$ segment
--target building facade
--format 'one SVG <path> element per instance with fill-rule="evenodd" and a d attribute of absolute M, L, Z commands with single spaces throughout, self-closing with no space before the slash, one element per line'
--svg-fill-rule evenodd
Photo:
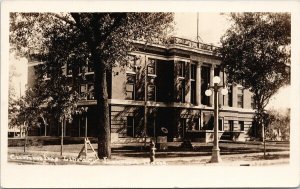
<path fill-rule="evenodd" d="M 213 51 L 216 47 L 206 44 L 199 43 L 185 39 L 174 37 L 166 44 L 150 44 L 146 46 L 142 43 L 135 43 L 139 50 L 131 53 L 126 67 L 114 67 L 108 78 L 108 87 L 110 110 L 111 138 L 113 143 L 143 142 L 145 131 L 148 137 L 167 136 L 167 141 L 180 141 L 187 140 L 202 142 L 208 142 L 213 140 L 213 97 L 206 97 L 205 91 L 212 82 L 213 76 L 219 76 L 222 84 L 226 84 L 226 76 L 220 68 L 221 60 Z M 239 85 L 233 84 L 228 84 L 229 93 L 224 96 L 219 93 L 219 127 L 221 139 L 228 140 L 249 140 L 253 122 L 254 106 L 251 92 Z M 87 114 L 75 115 L 72 122 L 65 125 L 64 135 L 77 137 L 84 136 L 87 130 L 87 136 L 92 137 L 97 135 L 97 130 L 95 116 L 96 99 L 94 101 L 93 72 L 92 68 L 86 68 L 85 79 L 80 85 L 78 91 L 85 95 L 85 99 L 81 100 L 80 106 L 87 107 Z M 38 62 L 31 61 L 29 64 L 28 85 L 32 86 L 34 82 L 34 69 Z M 44 130 L 49 135 L 59 135 L 60 130 L 57 126 L 50 123 Z M 66 65 L 63 72 L 71 77 L 71 72 Z"/>

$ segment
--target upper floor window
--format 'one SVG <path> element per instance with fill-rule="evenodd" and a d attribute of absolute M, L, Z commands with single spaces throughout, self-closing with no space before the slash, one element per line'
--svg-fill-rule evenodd
<path fill-rule="evenodd" d="M 87 93 L 87 88 L 86 84 L 81 84 L 80 87 L 80 92 L 81 96 L 85 97 L 86 91 Z"/>
<path fill-rule="evenodd" d="M 220 76 L 220 67 L 218 66 L 214 68 L 214 76 Z"/>
<path fill-rule="evenodd" d="M 177 63 L 178 67 L 178 77 L 185 77 L 185 62 L 184 61 L 180 61 Z"/>
<path fill-rule="evenodd" d="M 191 76 L 190 79 L 192 80 L 196 80 L 196 64 L 192 63 L 191 66 L 190 73 L 191 71 L 190 76 Z"/>
<path fill-rule="evenodd" d="M 87 99 L 89 100 L 93 100 L 95 96 L 94 89 L 94 84 L 87 84 Z"/>
<path fill-rule="evenodd" d="M 129 100 L 134 100 L 135 98 L 135 81 L 136 79 L 135 74 L 127 74 L 126 89 L 126 99 Z"/>
<path fill-rule="evenodd" d="M 148 60 L 147 69 L 147 73 L 150 75 L 156 75 L 156 67 L 157 61 L 158 60 L 149 58 Z"/>
<path fill-rule="evenodd" d="M 136 57 L 131 55 L 130 54 L 126 68 L 126 72 L 131 73 L 136 73 Z"/>
<path fill-rule="evenodd" d="M 156 86 L 151 84 L 149 85 L 148 86 L 148 96 L 147 96 L 149 101 L 155 101 L 156 99 Z"/>
<path fill-rule="evenodd" d="M 148 80 L 148 90 L 147 88 L 148 92 L 147 90 L 148 93 L 147 100 L 152 101 L 156 101 L 156 82 L 155 84 L 156 78 L 154 77 L 149 77 Z"/>
<path fill-rule="evenodd" d="M 82 97 L 88 100 L 93 100 L 95 97 L 94 89 L 94 85 L 91 83 L 87 84 L 81 84 L 80 87 L 80 93 Z"/>
<path fill-rule="evenodd" d="M 87 68 L 87 72 L 94 72 L 94 68 L 93 67 L 92 62 L 88 61 Z"/>
<path fill-rule="evenodd" d="M 205 91 L 208 89 L 208 85 L 210 82 L 210 68 L 207 66 L 202 66 L 201 69 L 201 104 L 205 105 L 209 105 L 209 100 L 211 98 L 205 95 Z"/>
<path fill-rule="evenodd" d="M 156 101 L 156 72 L 157 60 L 155 59 L 150 58 L 148 59 L 147 68 L 147 86 L 147 100 L 152 101 Z"/>
<path fill-rule="evenodd" d="M 191 80 L 191 87 L 190 85 L 191 89 L 190 92 L 191 90 L 191 102 L 192 104 L 196 104 L 196 82 Z"/>
<path fill-rule="evenodd" d="M 185 80 L 183 79 L 181 80 L 179 80 L 179 91 L 178 89 L 179 97 L 179 102 L 185 103 Z"/>
<path fill-rule="evenodd" d="M 190 77 L 191 91 L 190 89 L 191 93 L 190 93 L 191 95 L 191 102 L 192 104 L 196 104 L 196 64 L 191 64 L 190 74 L 191 78 Z"/>
<path fill-rule="evenodd" d="M 243 92 L 243 88 L 242 87 L 238 87 L 237 98 L 237 105 L 239 108 L 243 108 L 243 95 L 244 97 Z"/>

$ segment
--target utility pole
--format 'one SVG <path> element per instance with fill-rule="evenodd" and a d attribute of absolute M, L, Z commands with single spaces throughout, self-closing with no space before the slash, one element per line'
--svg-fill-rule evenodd
<path fill-rule="evenodd" d="M 197 46 L 199 49 L 199 38 L 198 40 L 199 34 L 199 14 L 197 11 L 197 38 L 196 36 L 197 42 Z"/>

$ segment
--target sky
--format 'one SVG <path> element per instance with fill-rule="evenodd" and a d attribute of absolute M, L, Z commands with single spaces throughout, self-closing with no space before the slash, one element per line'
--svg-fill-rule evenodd
<path fill-rule="evenodd" d="M 199 35 L 203 42 L 204 43 L 210 43 L 219 46 L 220 44 L 220 39 L 230 25 L 230 23 L 226 15 L 222 15 L 219 13 L 199 13 Z M 174 18 L 175 22 L 174 35 L 176 36 L 194 40 L 196 41 L 197 35 L 197 13 L 176 13 Z M 18 60 L 14 58 L 14 56 L 10 54 L 10 63 L 15 65 L 16 69 L 16 72 L 22 75 L 14 79 L 14 85 L 17 95 L 17 97 L 20 96 L 20 92 L 23 95 L 25 91 L 25 86 L 27 83 L 27 60 L 24 58 Z M 283 110 L 290 106 L 289 95 L 291 92 L 290 86 L 281 88 L 277 94 L 273 96 L 267 108 L 271 108 L 276 109 Z"/>
<path fill-rule="evenodd" d="M 215 45 L 220 45 L 219 41 L 221 37 L 225 32 L 229 25 L 229 22 L 227 18 L 219 13 L 199 13 L 199 35 L 205 44 L 206 43 L 211 43 Z M 193 40 L 197 40 L 197 13 L 176 13 L 174 18 L 176 23 L 175 30 L 174 32 L 176 36 L 186 38 Z"/>

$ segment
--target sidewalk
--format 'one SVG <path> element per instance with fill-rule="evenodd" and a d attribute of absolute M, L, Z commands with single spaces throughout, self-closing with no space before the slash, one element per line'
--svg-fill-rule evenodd
<path fill-rule="evenodd" d="M 97 160 L 93 157 L 86 160 L 82 159 L 76 159 L 80 150 L 82 145 L 64 145 L 63 157 L 60 156 L 60 146 L 58 145 L 51 146 L 39 148 L 40 147 L 29 147 L 24 154 L 22 147 L 8 148 L 8 162 L 23 164 L 57 164 L 59 165 L 64 164 L 107 165 L 149 165 L 149 151 L 143 151 L 121 150 L 118 148 L 112 152 L 112 159 L 108 160 Z M 274 165 L 289 164 L 289 151 L 273 151 L 267 152 L 267 159 L 263 159 L 263 152 L 253 153 L 244 153 L 232 152 L 231 154 L 227 154 L 221 150 L 222 163 L 216 164 L 212 164 L 208 163 L 211 156 L 211 152 L 204 151 L 198 150 L 200 151 L 162 151 L 156 152 L 156 157 L 154 165 L 190 165 L 219 166 L 219 165 L 226 166 L 259 166 Z M 244 149 L 240 149 L 241 152 Z M 18 160 L 17 157 L 21 157 Z"/>

